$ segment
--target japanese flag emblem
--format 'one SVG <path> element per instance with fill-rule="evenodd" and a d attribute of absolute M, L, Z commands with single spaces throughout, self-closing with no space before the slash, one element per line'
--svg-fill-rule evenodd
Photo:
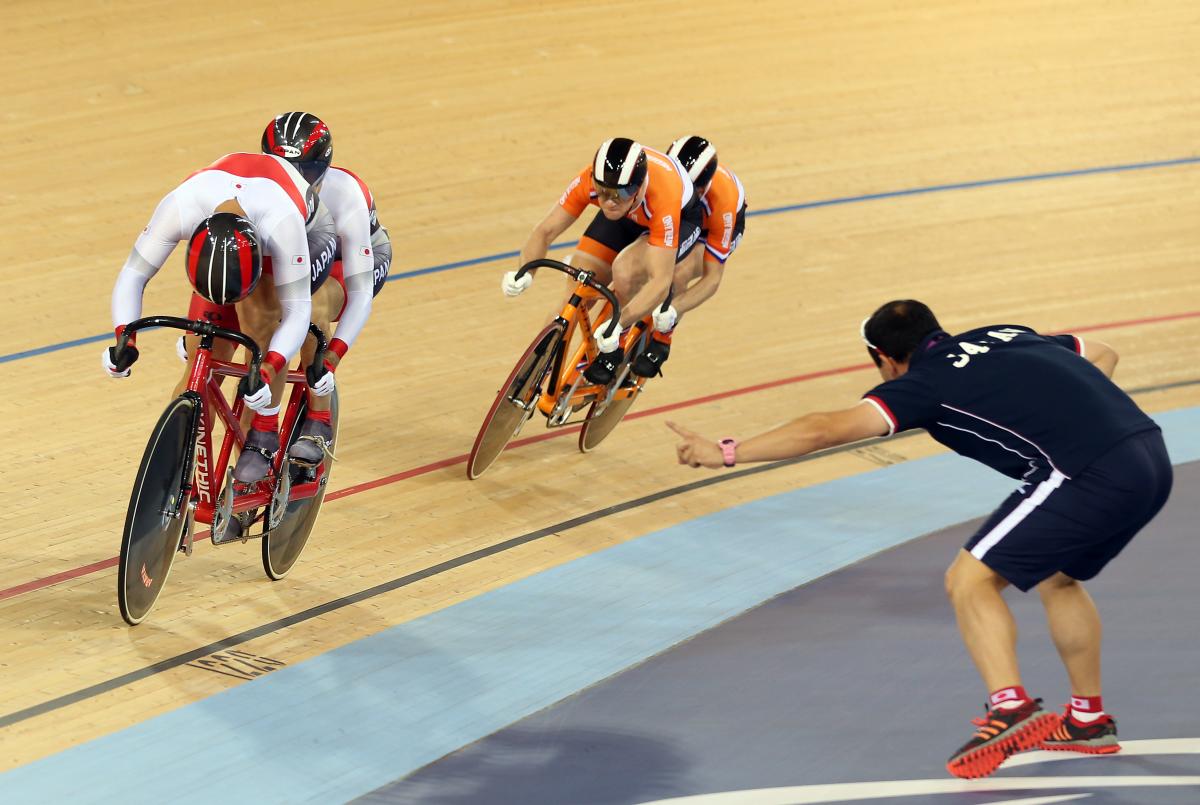
<path fill-rule="evenodd" d="M 371 256 L 372 252 L 371 247 L 363 247 L 361 250 L 361 256 Z"/>
<path fill-rule="evenodd" d="M 306 261 L 303 255 L 294 255 L 292 259 L 293 264 L 299 265 L 303 265 Z"/>

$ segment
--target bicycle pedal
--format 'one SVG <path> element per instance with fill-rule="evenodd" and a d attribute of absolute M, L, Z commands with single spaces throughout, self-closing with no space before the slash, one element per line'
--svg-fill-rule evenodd
<path fill-rule="evenodd" d="M 319 467 L 322 462 L 318 461 L 313 462 L 305 459 L 290 456 L 286 459 L 290 465 L 307 470 L 314 470 Z"/>
<path fill-rule="evenodd" d="M 264 532 L 278 526 L 282 520 L 290 499 L 291 483 L 291 472 L 282 472 L 264 519 Z"/>

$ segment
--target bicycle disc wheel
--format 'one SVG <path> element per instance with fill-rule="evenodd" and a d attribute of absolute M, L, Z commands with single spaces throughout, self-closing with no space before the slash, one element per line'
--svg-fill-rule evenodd
<path fill-rule="evenodd" d="M 578 444 L 581 452 L 586 453 L 596 448 L 615 428 L 640 394 L 640 390 L 625 398 L 614 400 L 599 414 L 593 414 L 599 404 L 599 401 L 592 403 L 588 416 L 581 429 Z"/>
<path fill-rule="evenodd" d="M 307 542 L 323 501 L 332 467 L 332 460 L 326 458 L 324 480 L 314 497 L 289 501 L 279 524 L 267 532 L 262 539 L 262 562 L 267 576 L 273 580 L 280 580 L 290 572 Z M 306 398 L 301 404 L 300 409 L 283 448 L 287 449 L 298 439 L 308 406 Z M 291 474 L 292 488 L 308 481 L 310 470 L 298 465 L 292 465 L 285 460 L 284 466 Z M 338 432 L 339 406 L 336 388 L 331 397 L 331 425 L 335 446 Z"/>
<path fill-rule="evenodd" d="M 478 433 L 467 462 L 468 479 L 477 479 L 496 459 L 533 411 L 528 406 L 534 405 L 555 353 L 560 347 L 563 325 L 557 322 L 546 326 L 531 343 L 518 361 L 489 410 Z"/>
<path fill-rule="evenodd" d="M 150 613 L 166 581 L 179 548 L 181 535 L 187 518 L 187 502 L 177 500 L 182 493 L 184 469 L 189 457 L 188 451 L 193 449 L 193 425 L 198 403 L 194 393 L 188 392 L 173 401 L 164 412 L 153 430 L 142 459 L 131 495 L 122 537 L 118 569 L 118 600 L 122 617 L 131 625 L 137 625 Z M 178 514 L 172 517 L 166 513 L 177 506 Z"/>

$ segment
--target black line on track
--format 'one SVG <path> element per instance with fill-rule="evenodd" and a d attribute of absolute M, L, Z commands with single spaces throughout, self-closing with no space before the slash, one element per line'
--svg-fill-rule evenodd
<path fill-rule="evenodd" d="M 187 664 L 216 652 L 232 648 L 269 634 L 384 594 L 537 540 L 620 513 L 703 488 L 842 453 L 885 442 L 893 442 L 923 433 L 919 430 L 905 432 L 889 438 L 870 439 L 790 459 L 722 473 L 604 508 L 488 546 L 427 568 L 250 629 L 139 669 L 0 717 L 0 729 L 61 709 Z M 1129 389 L 1128 394 L 1143 394 L 1200 384 L 1200 378 Z"/>

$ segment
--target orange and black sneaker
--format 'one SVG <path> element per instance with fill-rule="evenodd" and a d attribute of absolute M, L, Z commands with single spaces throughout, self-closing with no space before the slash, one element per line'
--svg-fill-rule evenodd
<path fill-rule="evenodd" d="M 1022 703 L 1018 707 L 1006 709 L 992 708 L 983 719 L 972 719 L 979 729 L 971 739 L 952 755 L 947 764 L 947 770 L 956 777 L 972 779 L 990 775 L 1011 755 L 1036 747 L 1059 726 L 1059 715 L 1043 711 L 1040 698 Z"/>
<path fill-rule="evenodd" d="M 1121 750 L 1117 737 L 1117 729 L 1115 719 L 1106 714 L 1091 723 L 1078 722 L 1071 715 L 1071 705 L 1068 704 L 1061 722 L 1051 734 L 1042 741 L 1040 748 L 1047 750 L 1064 751 L 1072 751 L 1090 754 L 1111 754 Z"/>

